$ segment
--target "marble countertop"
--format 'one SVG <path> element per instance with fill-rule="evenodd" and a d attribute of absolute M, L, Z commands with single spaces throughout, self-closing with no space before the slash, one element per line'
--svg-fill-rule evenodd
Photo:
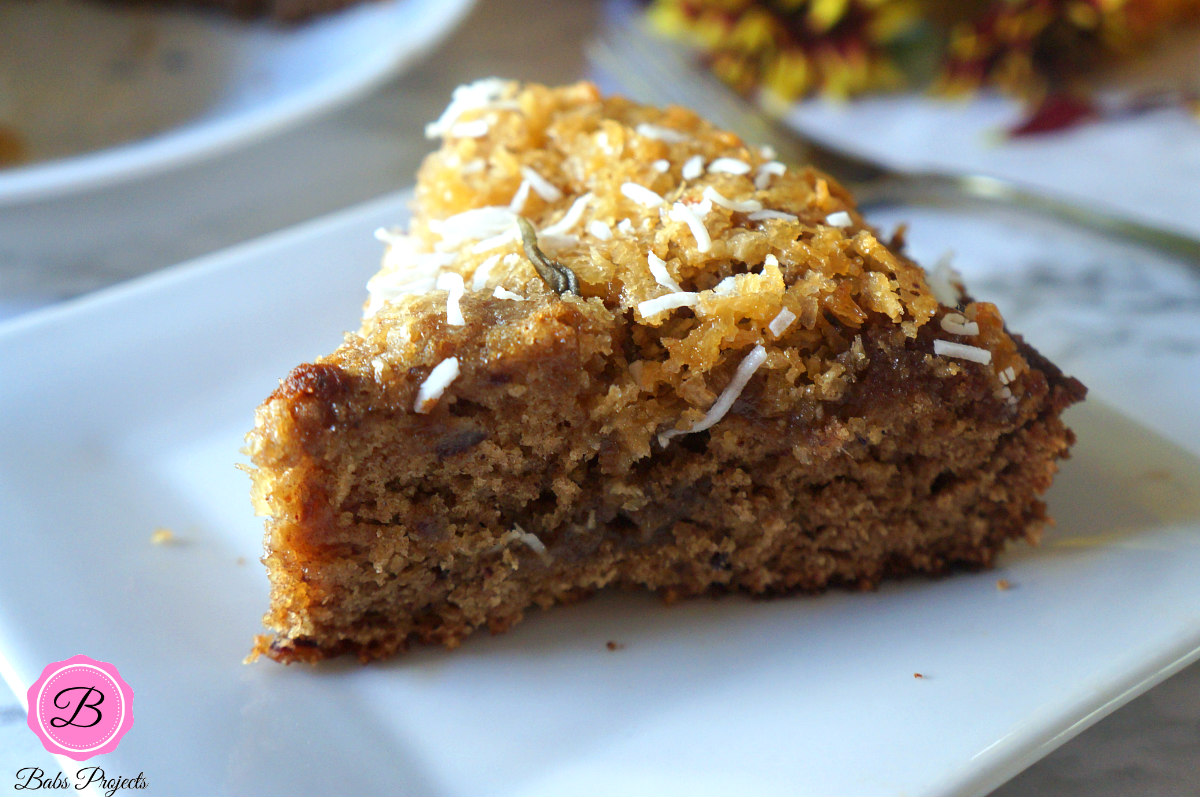
<path fill-rule="evenodd" d="M 455 86 L 485 74 L 552 82 L 570 81 L 588 73 L 581 46 L 603 13 L 599 3 L 550 0 L 488 0 L 480 4 L 447 44 L 428 60 L 349 107 L 258 144 L 166 174 L 77 196 L 0 208 L 0 320 L 35 310 L 407 187 L 429 144 L 422 134 L 424 123 L 437 116 Z M 1055 234 L 1037 231 L 1008 270 L 1000 253 L 992 264 L 980 256 L 964 269 L 981 295 L 995 296 L 1012 322 L 1065 367 L 1115 390 L 1145 423 L 1168 433 L 1175 422 L 1196 430 L 1196 395 L 1174 393 L 1171 369 L 1200 373 L 1200 271 L 1160 264 L 1161 278 L 1147 279 L 1142 256 L 1111 248 L 1107 254 L 1072 258 L 1055 254 Z M 1200 664 L 1193 664 L 1098 722 L 995 791 L 994 795 L 1200 795 Z M 25 726 L 25 713 L 10 693 L 0 693 L 0 783 L 22 766 L 54 764 Z M 1112 354 L 1148 362 L 1137 386 L 1121 387 L 1119 377 L 1105 374 L 1103 361 Z M 1049 301 L 1073 308 L 1049 320 L 1037 310 Z M 1111 314 L 1120 311 L 1126 321 L 1114 325 Z M 1200 202 L 1186 211 L 1200 219 Z"/>

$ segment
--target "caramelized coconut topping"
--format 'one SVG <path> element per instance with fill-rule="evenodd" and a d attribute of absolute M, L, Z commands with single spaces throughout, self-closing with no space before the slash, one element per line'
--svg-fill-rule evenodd
<path fill-rule="evenodd" d="M 681 108 L 659 110 L 602 95 L 589 83 L 557 89 L 490 79 L 456 91 L 450 108 L 429 130 L 443 137 L 442 148 L 427 159 L 418 178 L 416 213 L 406 234 L 388 233 L 384 271 L 372 280 L 369 316 L 439 284 L 448 289 L 448 321 L 455 323 L 457 303 L 501 300 L 508 308 L 537 307 L 556 294 L 577 294 L 631 325 L 628 384 L 614 383 L 614 395 L 631 404 L 657 400 L 681 425 L 708 412 L 748 352 L 760 347 L 764 356 L 753 372 L 794 400 L 837 400 L 872 356 L 857 334 L 866 327 L 891 327 L 916 347 L 920 329 L 932 321 L 956 339 L 933 342 L 931 355 L 947 359 L 948 374 L 966 359 L 1015 377 L 1025 368 L 1017 353 L 996 348 L 1005 335 L 998 317 L 983 324 L 969 305 L 961 307 L 957 281 L 945 266 L 934 277 L 887 245 L 856 214 L 852 198 L 830 178 L 811 169 L 781 164 L 770 150 L 752 146 Z M 454 135 L 456 128 L 485 121 L 481 135 Z M 446 271 L 461 275 L 466 296 L 459 287 Z"/>

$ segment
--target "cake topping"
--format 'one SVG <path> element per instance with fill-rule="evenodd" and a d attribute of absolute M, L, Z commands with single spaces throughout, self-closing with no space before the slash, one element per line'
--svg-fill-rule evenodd
<path fill-rule="evenodd" d="M 491 270 L 501 259 L 504 255 L 497 253 L 486 258 L 476 269 L 472 278 L 472 290 L 477 292 L 483 290 L 487 285 Z"/>
<path fill-rule="evenodd" d="M 531 168 L 527 166 L 520 166 L 520 172 L 523 177 L 525 182 L 543 199 L 548 202 L 555 202 L 562 198 L 563 194 L 561 190 L 547 180 L 541 175 Z"/>
<path fill-rule="evenodd" d="M 531 185 L 528 180 L 523 180 L 519 186 L 508 206 L 509 210 L 514 213 L 518 213 L 522 212 L 530 194 L 531 190 Z"/>
<path fill-rule="evenodd" d="M 986 365 L 991 363 L 992 355 L 989 350 L 974 346 L 939 339 L 935 339 L 933 343 L 934 353 L 939 356 L 952 357 L 972 361 Z"/>
<path fill-rule="evenodd" d="M 457 357 L 451 357 L 442 361 L 434 367 L 424 381 L 419 386 L 414 404 L 414 412 L 421 414 L 428 414 L 435 406 L 451 383 L 459 376 L 459 361 Z"/>
<path fill-rule="evenodd" d="M 752 351 L 743 358 L 730 382 L 721 393 L 705 415 L 697 424 L 686 430 L 669 430 L 659 435 L 660 446 L 666 446 L 671 437 L 703 431 L 713 426 L 727 414 L 751 378 L 766 359 L 766 349 L 761 345 L 756 345 Z"/>
<path fill-rule="evenodd" d="M 439 119 L 426 126 L 425 133 L 427 138 L 444 137 L 465 113 L 494 109 L 519 109 L 519 104 L 507 98 L 516 91 L 516 84 L 511 81 L 493 77 L 479 80 L 473 83 L 460 86 L 455 89 L 450 103 Z"/>
<path fill-rule="evenodd" d="M 675 202 L 667 216 L 672 220 L 686 224 L 695 239 L 697 252 L 704 253 L 710 251 L 712 244 L 710 235 L 701 218 L 688 206 L 681 202 Z"/>
<path fill-rule="evenodd" d="M 607 224 L 597 219 L 590 220 L 586 227 L 588 233 L 599 240 L 606 241 L 612 239 L 612 230 Z"/>
<path fill-rule="evenodd" d="M 640 184 L 632 182 L 626 182 L 621 185 L 620 191 L 627 198 L 648 208 L 655 208 L 664 204 L 664 200 L 662 196 L 650 189 Z"/>
<path fill-rule="evenodd" d="M 782 211 L 770 209 L 762 209 L 748 214 L 747 218 L 753 221 L 774 220 L 781 220 L 794 222 L 798 220 L 798 216 Z"/>
<path fill-rule="evenodd" d="M 690 137 L 685 134 L 675 130 L 661 126 L 647 123 L 641 123 L 635 126 L 636 132 L 640 135 L 648 138 L 655 139 L 670 143 L 682 143 L 688 141 Z"/>
<path fill-rule="evenodd" d="M 710 163 L 708 169 L 709 173 L 717 174 L 721 173 L 735 175 L 743 175 L 750 172 L 752 167 L 743 160 L 729 157 L 719 157 Z"/>
<path fill-rule="evenodd" d="M 975 321 L 970 321 L 960 313 L 955 312 L 948 313 L 941 318 L 940 323 L 941 328 L 945 331 L 952 334 L 967 336 L 977 336 L 979 333 L 979 326 Z"/>
<path fill-rule="evenodd" d="M 575 199 L 561 219 L 554 223 L 543 228 L 540 234 L 542 236 L 567 236 L 578 224 L 589 203 L 593 200 L 594 194 L 586 193 Z"/>
<path fill-rule="evenodd" d="M 964 295 L 961 277 L 951 264 L 953 254 L 947 251 L 937 262 L 933 268 L 926 275 L 927 283 L 934 296 L 940 304 L 950 307 L 957 307 L 962 301 Z"/>
<path fill-rule="evenodd" d="M 914 341 L 922 324 L 943 318 L 923 269 L 885 245 L 858 219 L 851 198 L 836 183 L 811 169 L 788 168 L 772 154 L 713 127 L 680 108 L 657 111 L 616 98 L 606 99 L 586 84 L 558 89 L 497 83 L 460 94 L 455 124 L 490 119 L 489 135 L 477 140 L 447 139 L 422 167 L 410 245 L 395 245 L 379 284 L 394 283 L 407 291 L 433 286 L 438 270 L 461 272 L 470 287 L 510 301 L 512 291 L 536 302 L 543 292 L 526 284 L 528 260 L 553 292 L 573 292 L 616 316 L 627 314 L 636 328 L 637 359 L 646 362 L 645 377 L 655 398 L 680 415 L 712 404 L 711 374 L 734 368 L 731 359 L 759 344 L 791 364 L 774 375 L 799 395 L 826 401 L 852 383 L 851 331 L 885 323 Z M 1006 365 L 1010 361 L 981 322 L 974 341 Z M 462 164 L 483 161 L 482 177 L 464 178 Z M 372 309 L 400 295 L 395 289 L 372 297 Z"/>
<path fill-rule="evenodd" d="M 684 292 L 680 291 L 666 294 L 656 298 L 640 302 L 637 307 L 639 312 L 644 318 L 648 319 L 673 309 L 688 306 L 693 306 L 698 302 L 699 294 L 692 292 Z"/>
<path fill-rule="evenodd" d="M 453 125 L 448 132 L 448 136 L 462 138 L 481 138 L 487 135 L 490 131 L 490 122 L 486 119 L 481 118 L 465 122 L 460 122 Z"/>
<path fill-rule="evenodd" d="M 789 309 L 784 307 L 768 325 L 769 330 L 777 339 L 794 323 L 797 318 L 796 314 Z"/>
<path fill-rule="evenodd" d="M 665 262 L 654 253 L 650 251 L 647 256 L 649 268 L 656 281 L 664 287 L 674 292 L 682 292 L 683 290 L 667 271 Z"/>
<path fill-rule="evenodd" d="M 786 165 L 778 161 L 770 161 L 759 166 L 755 175 L 755 187 L 759 190 L 765 190 L 770 186 L 773 177 L 784 175 L 787 170 Z"/>
<path fill-rule="evenodd" d="M 514 292 L 509 291 L 501 286 L 497 286 L 492 294 L 496 298 L 510 300 L 524 301 L 524 297 Z"/>
<path fill-rule="evenodd" d="M 448 291 L 447 302 L 447 323 L 454 326 L 461 326 L 466 323 L 461 310 L 460 301 L 464 293 L 464 281 L 461 275 L 455 272 L 443 272 L 437 277 L 436 288 Z"/>
<path fill-rule="evenodd" d="M 517 214 L 508 207 L 489 206 L 467 210 L 444 219 L 429 219 L 428 228 L 441 239 L 435 247 L 442 251 L 451 251 L 461 248 L 465 243 L 482 240 L 511 233 Z"/>
<path fill-rule="evenodd" d="M 702 194 L 704 198 L 712 203 L 736 212 L 750 213 L 762 210 L 763 207 L 761 202 L 752 199 L 746 200 L 734 200 L 727 198 L 711 186 L 706 186 Z"/>

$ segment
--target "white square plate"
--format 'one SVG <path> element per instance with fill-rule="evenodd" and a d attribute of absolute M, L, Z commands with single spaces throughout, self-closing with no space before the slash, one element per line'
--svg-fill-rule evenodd
<path fill-rule="evenodd" d="M 1070 416 L 1081 440 L 1048 498 L 1058 522 L 1040 547 L 1014 546 L 996 571 L 890 584 L 876 592 L 754 601 L 734 597 L 664 606 L 648 595 L 613 595 L 535 615 L 505 636 L 476 636 L 455 652 L 425 649 L 366 667 L 345 660 L 318 667 L 242 663 L 267 602 L 259 520 L 250 513 L 247 478 L 234 467 L 254 408 L 294 364 L 332 349 L 357 322 L 366 280 L 378 264 L 373 228 L 403 220 L 408 197 L 400 195 L 0 327 L 0 647 L 6 680 L 20 698 L 46 664 L 80 653 L 115 664 L 135 691 L 134 725 L 117 750 L 96 761 L 112 774 L 144 774 L 155 794 L 972 794 L 989 790 L 1097 719 L 1200 655 L 1200 461 L 1094 397 Z M 150 544 L 157 528 L 171 528 L 178 544 Z"/>

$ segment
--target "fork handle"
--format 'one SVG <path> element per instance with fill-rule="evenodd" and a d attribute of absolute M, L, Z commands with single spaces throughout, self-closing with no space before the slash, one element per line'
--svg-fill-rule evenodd
<path fill-rule="evenodd" d="M 1010 181 L 981 175 L 949 175 L 937 172 L 880 173 L 869 180 L 846 182 L 863 210 L 901 205 L 919 205 L 941 207 L 961 206 L 964 201 L 1000 206 L 1052 217 L 1114 238 L 1136 243 L 1187 262 L 1192 267 L 1200 268 L 1200 241 L 1190 236 L 1147 224 L 1097 208 L 1080 205 L 1070 200 L 1060 199 L 1041 190 L 1028 189 Z"/>

